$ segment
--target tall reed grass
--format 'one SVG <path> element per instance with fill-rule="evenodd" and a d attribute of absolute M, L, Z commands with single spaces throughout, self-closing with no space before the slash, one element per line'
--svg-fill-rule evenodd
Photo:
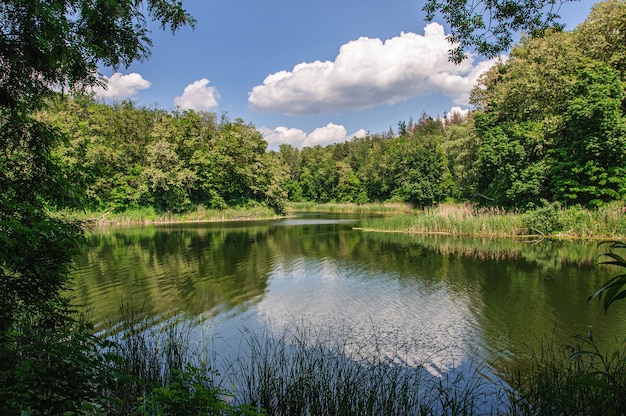
<path fill-rule="evenodd" d="M 581 351 L 581 346 L 562 347 L 549 342 L 529 359 L 498 364 L 499 371 L 496 377 L 492 367 L 484 363 L 434 376 L 422 365 L 408 365 L 401 353 L 389 355 L 377 347 L 377 341 L 360 346 L 348 332 L 331 329 L 321 332 L 305 324 L 297 324 L 275 332 L 269 328 L 259 333 L 242 329 L 242 344 L 232 346 L 235 354 L 221 357 L 212 350 L 211 334 L 203 333 L 202 327 L 175 318 L 155 327 L 132 316 L 109 335 L 109 346 L 102 351 L 109 358 L 110 374 L 116 378 L 106 388 L 107 405 L 99 407 L 103 414 L 181 415 L 209 414 L 214 415 L 440 415 L 617 415 L 626 412 L 626 395 L 622 394 L 626 381 L 626 346 L 595 360 L 583 354 L 572 360 L 572 352 Z M 606 374 L 619 389 L 598 389 L 576 382 L 589 372 Z M 213 368 L 224 369 L 218 374 Z"/>
<path fill-rule="evenodd" d="M 232 207 L 221 209 L 209 209 L 200 204 L 193 210 L 181 213 L 159 212 L 150 207 L 145 207 L 127 210 L 120 212 L 108 211 L 104 212 L 65 210 L 57 212 L 56 215 L 59 215 L 72 218 L 92 224 L 131 224 L 154 223 L 193 222 L 207 222 L 240 221 L 262 219 L 277 218 L 281 217 L 270 208 L 261 205 L 246 207 Z"/>
<path fill-rule="evenodd" d="M 266 410 L 269 415 L 453 415 L 496 414 L 503 406 L 505 397 L 500 389 L 480 375 L 481 365 L 460 373 L 445 373 L 440 377 L 433 376 L 422 366 L 408 366 L 377 350 L 373 355 L 370 346 L 355 345 L 348 334 L 330 331 L 323 333 L 317 332 L 309 327 L 297 326 L 291 329 L 287 328 L 276 339 L 268 332 L 260 336 L 250 333 L 246 333 L 248 355 L 237 360 L 230 370 L 239 388 L 236 396 L 245 403 L 251 403 Z"/>
<path fill-rule="evenodd" d="M 626 216 L 621 203 L 608 204 L 592 211 L 578 206 L 563 208 L 559 203 L 548 203 L 543 207 L 522 213 L 495 208 L 482 208 L 469 204 L 443 204 L 418 212 L 363 220 L 360 227 L 367 231 L 376 231 L 459 235 L 543 238 L 547 237 L 570 238 L 617 238 L 626 236 Z"/>
<path fill-rule="evenodd" d="M 107 371 L 112 379 L 105 385 L 104 400 L 100 409 L 103 414 L 148 415 L 253 415 L 261 412 L 246 406 L 233 406 L 229 403 L 232 395 L 228 390 L 220 387 L 217 372 L 212 369 L 206 355 L 210 352 L 205 345 L 196 343 L 194 339 L 194 324 L 182 319 L 177 315 L 157 325 L 141 318 L 139 314 L 124 312 L 122 322 L 112 327 L 103 346 L 102 354 L 108 359 Z"/>
<path fill-rule="evenodd" d="M 579 337 L 574 345 L 556 345 L 552 342 L 545 343 L 542 347 L 533 352 L 529 360 L 509 364 L 508 370 L 504 372 L 505 379 L 511 385 L 509 414 L 520 415 L 562 415 L 614 416 L 626 414 L 626 345 L 603 353 L 595 342 Z"/>
<path fill-rule="evenodd" d="M 441 204 L 424 211 L 401 215 L 395 215 L 387 217 L 369 219 L 362 221 L 362 229 L 367 230 L 439 234 L 486 236 L 517 236 L 526 234 L 524 225 L 519 214 L 508 212 L 504 210 L 495 208 L 477 208 L 469 204 Z"/>

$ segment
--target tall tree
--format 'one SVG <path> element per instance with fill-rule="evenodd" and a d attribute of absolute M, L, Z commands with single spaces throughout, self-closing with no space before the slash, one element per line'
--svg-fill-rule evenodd
<path fill-rule="evenodd" d="M 98 65 L 118 67 L 148 57 L 151 45 L 148 36 L 147 20 L 155 20 L 173 31 L 195 22 L 176 0 L 94 0 L 5 0 L 0 3 L 0 302 L 0 384 L 5 386 L 15 382 L 15 371 L 28 372 L 22 364 L 31 348 L 23 343 L 16 324 L 21 319 L 27 319 L 29 327 L 57 328 L 66 322 L 65 303 L 61 292 L 67 281 L 68 268 L 82 233 L 80 224 L 60 219 L 50 214 L 49 207 L 67 204 L 71 197 L 71 186 L 50 150 L 61 138 L 59 130 L 33 116 L 33 112 L 44 104 L 44 99 L 63 89 L 79 89 L 99 83 Z M 4 414 L 18 413 L 19 404 L 12 408 L 18 392 L 1 389 L 0 412 Z M 42 408 L 41 414 L 62 413 L 59 409 Z"/>
<path fill-rule="evenodd" d="M 494 67 L 483 76 L 471 95 L 480 110 L 476 117 L 476 125 L 481 141 L 478 171 L 477 191 L 491 198 L 495 204 L 528 208 L 536 206 L 544 200 L 554 200 L 569 204 L 573 203 L 593 207 L 622 197 L 626 194 L 624 150 L 626 139 L 624 128 L 624 91 L 623 74 L 619 72 L 619 52 L 608 52 L 603 49 L 593 28 L 610 33 L 620 32 L 626 13 L 608 13 L 616 9 L 599 4 L 590 18 L 574 32 L 549 32 L 538 38 L 528 37 L 513 49 L 509 60 Z M 615 6 L 613 0 L 606 3 Z"/>

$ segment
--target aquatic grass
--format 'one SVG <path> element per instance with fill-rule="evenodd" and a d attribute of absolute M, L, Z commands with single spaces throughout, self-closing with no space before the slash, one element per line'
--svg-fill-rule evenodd
<path fill-rule="evenodd" d="M 441 234 L 471 236 L 541 238 L 555 237 L 560 238 L 616 238 L 626 235 L 626 216 L 621 203 L 608 204 L 592 211 L 578 206 L 564 208 L 555 203 L 523 213 L 495 208 L 481 208 L 468 204 L 451 204 L 445 203 L 421 211 L 361 220 L 361 229 L 365 231 L 399 232 L 429 234 Z"/>
<path fill-rule="evenodd" d="M 437 377 L 427 370 L 428 362 L 409 365 L 402 351 L 384 353 L 376 339 L 356 341 L 347 329 L 317 329 L 305 323 L 292 324 L 275 332 L 269 327 L 259 333 L 242 328 L 241 344 L 233 346 L 234 355 L 219 357 L 211 349 L 213 336 L 197 322 L 190 322 L 176 315 L 157 326 L 143 321 L 136 315 L 130 315 L 124 324 L 115 328 L 110 338 L 115 348 L 109 351 L 115 381 L 108 386 L 108 411 L 114 414 L 196 414 L 198 410 L 214 409 L 208 414 L 329 415 L 379 414 L 390 415 L 552 415 L 619 415 L 626 411 L 626 395 L 578 384 L 577 380 L 591 370 L 604 372 L 622 388 L 626 382 L 626 349 L 623 345 L 600 362 L 585 355 L 571 355 L 581 349 L 580 345 L 560 346 L 553 341 L 547 342 L 539 349 L 516 360 L 499 363 L 497 373 L 488 363 L 476 363 L 439 372 Z M 219 374 L 212 368 L 223 368 Z"/>
<path fill-rule="evenodd" d="M 526 234 L 525 229 L 519 215 L 499 209 L 478 209 L 468 204 L 443 204 L 430 208 L 423 212 L 362 220 L 361 229 L 368 231 L 393 231 L 415 233 L 485 236 L 518 236 Z"/>
<path fill-rule="evenodd" d="M 245 207 L 232 207 L 221 209 L 209 209 L 200 204 L 192 210 L 180 213 L 163 212 L 159 213 L 150 207 L 143 207 L 120 212 L 108 211 L 104 212 L 69 210 L 60 211 L 55 214 L 83 221 L 87 223 L 100 225 L 117 224 L 175 223 L 176 222 L 214 222 L 237 221 L 277 218 L 281 217 L 270 208 L 260 205 Z"/>
<path fill-rule="evenodd" d="M 177 314 L 157 325 L 141 318 L 141 314 L 125 311 L 122 313 L 123 321 L 106 332 L 98 335 L 107 339 L 106 347 L 101 353 L 107 359 L 110 382 L 104 386 L 105 408 L 109 414 L 174 415 L 206 414 L 221 415 L 230 415 L 259 414 L 246 406 L 231 406 L 229 399 L 232 395 L 229 391 L 219 386 L 218 373 L 210 367 L 211 361 L 206 359 L 209 351 L 205 344 L 200 344 L 194 341 L 194 336 L 197 325 Z"/>
<path fill-rule="evenodd" d="M 495 414 L 504 399 L 497 387 L 479 374 L 478 367 L 460 373 L 444 372 L 441 377 L 432 376 L 422 365 L 407 366 L 403 361 L 382 353 L 376 346 L 375 340 L 366 345 L 357 345 L 346 332 L 329 330 L 325 332 L 319 332 L 306 325 L 287 328 L 275 338 L 269 329 L 261 335 L 246 332 L 244 337 L 246 344 L 242 351 L 248 351 L 248 355 L 239 357 L 229 371 L 239 389 L 236 397 L 246 403 L 251 403 L 266 410 L 269 415 L 307 415 L 311 414 L 342 415 L 366 414 L 379 415 L 440 415 Z"/>
<path fill-rule="evenodd" d="M 608 353 L 604 353 L 602 360 L 590 356 L 578 353 L 581 349 L 581 345 L 558 345 L 553 342 L 546 342 L 538 349 L 531 352 L 530 358 L 511 362 L 503 373 L 504 377 L 511 387 L 508 391 L 510 403 L 510 414 L 521 415 L 626 415 L 626 397 L 624 390 L 626 379 L 626 348 L 624 344 Z M 621 385 L 621 389 L 611 389 L 599 388 L 599 384 L 581 384 L 581 379 L 591 374 L 596 376 L 603 375 Z"/>

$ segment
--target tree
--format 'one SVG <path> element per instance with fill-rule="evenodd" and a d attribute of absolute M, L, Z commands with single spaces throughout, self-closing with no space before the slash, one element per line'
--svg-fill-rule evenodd
<path fill-rule="evenodd" d="M 596 40 L 587 21 L 575 32 L 548 32 L 539 38 L 527 37 L 513 49 L 509 60 L 494 67 L 484 74 L 472 93 L 472 101 L 479 109 L 476 119 L 476 126 L 481 142 L 478 170 L 477 191 L 490 198 L 498 205 L 532 208 L 548 199 L 568 204 L 580 204 L 591 207 L 622 198 L 626 192 L 624 155 L 626 142 L 624 119 L 624 85 L 612 54 L 602 55 L 592 45 Z M 619 28 L 626 13 L 611 15 L 603 15 L 606 25 L 600 25 L 603 31 L 608 27 Z M 591 46 L 587 49 L 581 46 L 586 42 Z M 596 11 L 606 9 L 598 5 Z"/>
<path fill-rule="evenodd" d="M 442 146 L 448 163 L 448 170 L 450 173 L 452 181 L 450 192 L 452 197 L 468 199 L 473 198 L 477 192 L 476 186 L 477 182 L 479 153 L 481 142 L 476 132 L 472 119 L 471 123 L 465 124 L 454 124 L 447 128 L 445 134 Z"/>
<path fill-rule="evenodd" d="M 564 132 L 555 139 L 551 177 L 553 178 L 553 191 L 555 198 L 594 207 L 610 201 L 617 200 L 626 195 L 626 124 L 623 117 L 622 104 L 625 98 L 624 85 L 619 79 L 619 73 L 604 64 L 592 63 L 579 70 L 573 87 L 574 93 L 568 104 L 564 114 L 565 126 Z"/>
<path fill-rule="evenodd" d="M 465 51 L 469 48 L 475 48 L 478 53 L 487 57 L 494 57 L 508 50 L 513 42 L 513 34 L 522 31 L 531 35 L 537 35 L 549 28 L 560 29 L 564 26 L 558 22 L 559 17 L 558 13 L 562 4 L 574 0 L 523 0 L 495 1 L 481 0 L 475 1 L 459 0 L 428 0 L 422 10 L 426 13 L 426 21 L 432 21 L 436 16 L 441 15 L 451 31 L 448 39 L 452 45 L 450 51 L 450 59 L 454 62 L 459 63 L 468 56 Z"/>
<path fill-rule="evenodd" d="M 86 1 L 82 0 L 56 0 L 52 1 L 38 0 L 7 0 L 0 3 L 0 59 L 2 63 L 0 81 L 0 107 L 13 108 L 27 104 L 37 106 L 41 104 L 41 99 L 59 89 L 82 87 L 102 83 L 98 77 L 98 65 L 116 67 L 129 65 L 134 61 L 146 59 L 150 53 L 151 42 L 148 36 L 147 19 L 159 21 L 164 29 L 169 28 L 173 32 L 186 25 L 194 25 L 195 21 L 176 0 L 117 1 L 111 0 Z"/>
<path fill-rule="evenodd" d="M 588 17 L 576 30 L 577 35 L 576 39 L 580 48 L 585 51 L 591 58 L 605 62 L 620 72 L 622 81 L 626 81 L 626 43 L 623 36 L 626 31 L 626 2 L 619 0 L 607 0 L 595 4 L 592 9 Z"/>
<path fill-rule="evenodd" d="M 58 218 L 50 213 L 50 208 L 65 206 L 73 202 L 72 186 L 51 150 L 56 143 L 63 139 L 58 129 L 35 117 L 34 111 L 42 107 L 46 99 L 61 90 L 75 90 L 100 83 L 98 76 L 98 65 L 118 67 L 147 57 L 151 51 L 146 20 L 155 20 L 173 31 L 195 22 L 176 0 L 121 1 L 111 0 L 86 1 L 82 0 L 4 0 L 0 6 L 0 177 L 0 384 L 7 386 L 39 369 L 23 364 L 41 351 L 53 351 L 48 337 L 38 336 L 26 342 L 25 331 L 50 330 L 49 336 L 60 344 L 67 339 L 56 340 L 54 334 L 71 322 L 66 300 L 61 292 L 66 285 L 69 265 L 77 249 L 82 233 L 81 224 Z M 3 389 L 0 393 L 1 414 L 14 414 L 25 408 L 17 402 L 20 392 Z M 42 414 L 63 413 L 63 407 L 54 410 L 42 404 L 38 411 Z M 72 377 L 75 372 L 66 368 L 65 377 Z M 50 388 L 62 389 L 63 382 Z M 52 363 L 54 358 L 41 363 Z"/>

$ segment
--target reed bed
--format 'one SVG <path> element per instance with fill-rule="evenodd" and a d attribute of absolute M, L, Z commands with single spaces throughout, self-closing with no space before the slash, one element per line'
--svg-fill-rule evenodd
<path fill-rule="evenodd" d="M 397 202 L 360 204 L 350 203 L 326 203 L 304 202 L 290 202 L 287 206 L 287 211 L 291 213 L 300 212 L 318 212 L 341 213 L 387 214 L 395 214 L 412 212 L 413 208 L 410 204 Z"/>
<path fill-rule="evenodd" d="M 305 326 L 286 330 L 277 338 L 273 338 L 269 332 L 261 336 L 247 333 L 245 350 L 249 351 L 249 355 L 238 359 L 229 370 L 239 388 L 236 398 L 263 409 L 270 415 L 454 415 L 497 414 L 504 406 L 506 398 L 502 390 L 480 374 L 481 366 L 456 374 L 449 372 L 440 377 L 433 376 L 422 366 L 408 366 L 391 357 L 378 353 L 372 354 L 370 348 L 353 344 L 349 335 L 336 333 L 331 330 L 324 333 L 317 332 Z"/>
<path fill-rule="evenodd" d="M 103 355 L 109 359 L 108 370 L 113 381 L 106 386 L 104 404 L 99 407 L 101 414 L 183 415 L 198 414 L 227 415 L 510 415 L 618 415 L 626 412 L 626 345 L 613 352 L 600 353 L 594 342 L 588 340 L 574 346 L 558 346 L 551 342 L 527 358 L 498 364 L 497 376 L 491 366 L 483 362 L 458 371 L 451 370 L 434 377 L 423 365 L 408 365 L 401 351 L 390 356 L 381 352 L 375 339 L 365 345 L 356 343 L 348 331 L 331 329 L 320 332 L 305 324 L 294 324 L 276 332 L 269 328 L 258 333 L 243 329 L 241 345 L 233 346 L 234 355 L 219 356 L 212 348 L 212 334 L 204 333 L 200 322 L 190 323 L 178 315 L 156 326 L 134 315 L 114 328 L 103 345 Z M 598 382 L 605 381 L 609 389 L 576 382 L 590 372 Z M 594 354 L 572 354 L 586 349 Z M 218 375 L 214 368 L 224 369 Z"/>
<path fill-rule="evenodd" d="M 485 236 L 518 236 L 526 234 L 524 225 L 519 214 L 508 212 L 504 210 L 495 208 L 483 208 L 479 209 L 469 204 L 442 204 L 419 212 L 380 218 L 367 219 L 362 222 L 363 230 L 392 231 L 415 233 Z"/>
<path fill-rule="evenodd" d="M 517 211 L 509 211 L 498 208 L 480 208 L 470 204 L 442 204 L 417 212 L 363 220 L 361 226 L 364 231 L 375 231 L 475 236 L 496 237 L 527 237 L 544 238 L 548 237 L 567 238 L 591 238 L 596 239 L 619 238 L 626 236 L 626 215 L 621 203 L 609 204 L 594 210 L 585 209 L 579 206 L 563 208 L 559 203 L 548 203 L 543 207 L 522 213 Z"/>
<path fill-rule="evenodd" d="M 156 211 L 152 208 L 141 208 L 120 212 L 108 211 L 104 212 L 82 211 L 59 211 L 56 215 L 64 216 L 97 225 L 120 224 L 172 223 L 181 222 L 216 222 L 253 220 L 277 218 L 281 217 L 270 208 L 262 206 L 246 207 L 231 207 L 223 209 L 209 209 L 201 205 L 192 210 L 181 213 L 162 212 L 162 213 Z"/>
<path fill-rule="evenodd" d="M 504 373 L 506 380 L 511 385 L 509 414 L 520 415 L 566 415 L 605 416 L 626 414 L 626 348 L 625 344 L 615 349 L 603 353 L 593 340 L 577 337 L 583 342 L 576 345 L 557 345 L 548 342 L 532 353 L 530 359 L 523 362 L 511 363 Z"/>

